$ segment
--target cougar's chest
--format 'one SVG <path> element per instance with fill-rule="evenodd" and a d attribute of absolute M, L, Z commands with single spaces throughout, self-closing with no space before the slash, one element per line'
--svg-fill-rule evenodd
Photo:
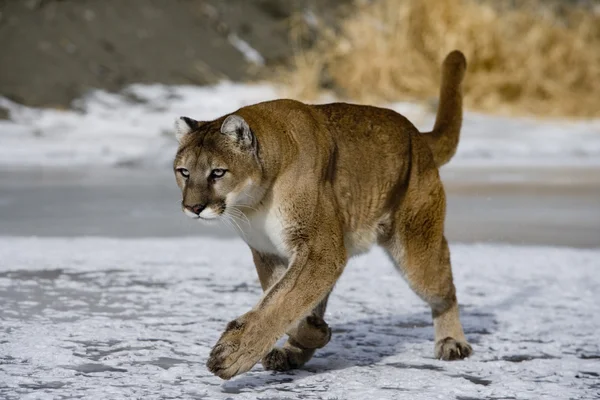
<path fill-rule="evenodd" d="M 284 240 L 283 233 L 283 222 L 280 214 L 275 207 L 255 212 L 247 216 L 249 221 L 237 221 L 240 228 L 240 235 L 247 244 L 254 249 L 262 253 L 269 254 L 275 254 L 286 258 L 289 256 L 287 247 Z"/>

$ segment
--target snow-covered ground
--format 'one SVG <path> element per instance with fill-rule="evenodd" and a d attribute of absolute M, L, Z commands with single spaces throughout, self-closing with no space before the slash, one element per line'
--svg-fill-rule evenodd
<path fill-rule="evenodd" d="M 261 294 L 248 249 L 238 240 L 192 239 L 47 239 L 2 237 L 0 247 L 0 399 L 84 398 L 89 399 L 228 399 L 506 399 L 593 399 L 600 393 L 600 320 L 598 309 L 600 250 L 484 245 L 451 245 L 455 277 L 466 335 L 476 351 L 471 358 L 458 362 L 444 362 L 432 359 L 433 337 L 430 313 L 426 305 L 412 293 L 379 249 L 352 260 L 332 295 L 326 318 L 334 331 L 332 340 L 304 369 L 287 374 L 266 372 L 260 366 L 226 383 L 211 375 L 204 366 L 207 354 L 227 322 L 250 308 Z"/>
<path fill-rule="evenodd" d="M 165 165 L 170 163 L 176 145 L 171 133 L 173 121 L 177 116 L 185 115 L 200 119 L 212 119 L 234 111 L 239 107 L 284 96 L 274 86 L 266 84 L 255 85 L 223 83 L 212 87 L 148 85 L 135 85 L 128 88 L 122 96 L 98 91 L 74 102 L 75 111 L 65 111 L 27 108 L 0 97 L 0 106 L 10 109 L 11 121 L 0 121 L 0 166 L 142 165 Z M 495 117 L 467 112 L 458 153 L 451 165 L 558 165 L 600 165 L 600 121 L 535 120 L 531 119 Z M 421 130 L 429 130 L 433 123 L 433 115 L 423 107 L 414 104 L 398 103 L 389 106 L 406 115 Z"/>
<path fill-rule="evenodd" d="M 249 252 L 240 240 L 201 238 L 155 239 L 31 238 L 0 236 L 0 399 L 84 398 L 89 399 L 171 398 L 184 399 L 488 399 L 588 399 L 600 397 L 600 317 L 598 313 L 600 250 L 493 245 L 451 245 L 455 277 L 466 333 L 476 353 L 466 361 L 448 363 L 433 359 L 433 333 L 429 308 L 411 292 L 379 249 L 352 260 L 331 298 L 326 318 L 334 332 L 332 340 L 304 369 L 287 374 L 268 373 L 260 366 L 226 383 L 211 375 L 204 366 L 208 353 L 228 321 L 250 309 L 261 293 Z M 168 166 L 176 146 L 172 133 L 173 118 L 183 115 L 209 120 L 252 103 L 282 97 L 274 86 L 224 83 L 213 87 L 171 87 L 159 85 L 134 85 L 120 95 L 96 91 L 77 101 L 71 111 L 26 108 L 0 97 L 0 106 L 10 110 L 11 121 L 0 121 L 0 167 Z M 572 182 L 574 166 L 592 166 L 591 175 L 600 164 L 600 121 L 537 120 L 466 114 L 459 151 L 446 172 L 459 171 L 461 179 L 485 166 L 500 166 L 501 180 L 509 173 L 525 177 L 529 166 L 569 166 L 557 182 Z M 411 103 L 391 104 L 423 130 L 431 129 L 434 116 L 425 108 Z M 124 209 L 109 201 L 94 213 L 109 220 Z M 43 201 L 61 202 L 61 189 Z M 509 207 L 516 229 L 524 229 Z M 565 203 L 564 210 L 573 210 L 579 203 Z M 67 218 L 60 224 L 81 223 Z M 47 224 L 47 218 L 32 223 Z"/>

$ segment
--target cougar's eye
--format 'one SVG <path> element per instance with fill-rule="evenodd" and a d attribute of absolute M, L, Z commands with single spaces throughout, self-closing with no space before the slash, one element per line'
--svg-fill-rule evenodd
<path fill-rule="evenodd" d="M 189 176 L 190 175 L 188 170 L 185 168 L 177 168 L 177 172 L 183 176 L 183 177 L 187 179 Z"/>
<path fill-rule="evenodd" d="M 223 177 L 225 175 L 226 171 L 225 169 L 213 169 L 211 172 L 210 176 L 214 179 Z"/>

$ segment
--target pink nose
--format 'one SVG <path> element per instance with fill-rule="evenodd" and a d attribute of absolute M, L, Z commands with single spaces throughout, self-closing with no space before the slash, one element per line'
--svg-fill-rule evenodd
<path fill-rule="evenodd" d="M 196 204 L 192 206 L 186 205 L 185 204 L 185 208 L 197 215 L 199 215 L 205 207 L 204 205 L 200 204 Z"/>

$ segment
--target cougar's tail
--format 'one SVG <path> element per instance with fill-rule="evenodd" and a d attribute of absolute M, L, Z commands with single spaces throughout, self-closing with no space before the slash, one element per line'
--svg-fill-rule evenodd
<path fill-rule="evenodd" d="M 442 79 L 440 91 L 440 99 L 435 124 L 433 130 L 423 134 L 432 151 L 436 165 L 441 166 L 447 163 L 453 156 L 457 149 L 462 121 L 462 89 L 461 84 L 465 74 L 466 68 L 466 59 L 462 52 L 455 50 L 447 55 L 442 66 Z"/>

